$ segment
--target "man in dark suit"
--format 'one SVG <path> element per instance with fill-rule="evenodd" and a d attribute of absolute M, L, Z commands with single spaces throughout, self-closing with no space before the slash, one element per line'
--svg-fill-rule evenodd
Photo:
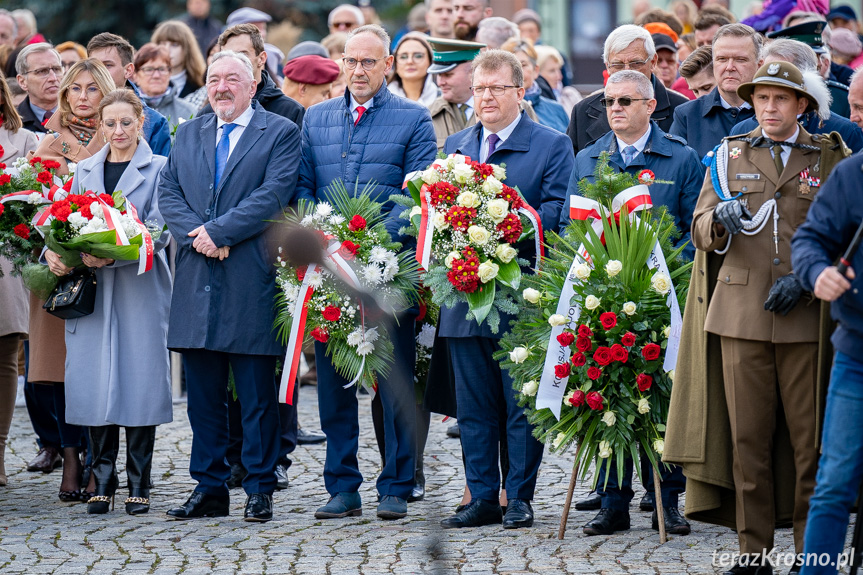
<path fill-rule="evenodd" d="M 172 350 L 182 352 L 188 390 L 188 413 L 193 432 L 190 474 L 199 483 L 185 504 L 167 512 L 176 519 L 229 515 L 229 493 L 226 483 L 231 473 L 224 456 L 228 446 L 228 374 L 232 370 L 241 407 L 244 436 L 242 462 L 248 473 L 242 484 L 248 496 L 245 512 L 246 521 L 267 521 L 273 518 L 272 497 L 276 481 L 274 470 L 278 456 L 279 421 L 275 367 L 283 349 L 272 329 L 275 316 L 273 301 L 276 296 L 275 269 L 265 244 L 269 222 L 293 201 L 300 158 L 300 136 L 297 124 L 264 110 L 253 98 L 255 84 L 251 64 L 244 55 L 224 50 L 215 56 L 207 74 L 208 98 L 216 111 L 180 125 L 174 147 L 161 177 L 159 201 L 169 227 L 178 244 L 177 264 L 167 344 Z"/>
<path fill-rule="evenodd" d="M 631 25 L 623 25 L 613 30 L 604 43 L 603 60 L 609 74 L 625 69 L 637 70 L 650 78 L 653 85 L 657 104 L 651 118 L 666 132 L 670 129 L 673 119 L 672 115 L 676 107 L 689 101 L 685 96 L 667 89 L 654 74 L 657 62 L 655 46 L 650 33 L 642 27 Z M 605 110 L 599 102 L 604 96 L 603 90 L 589 96 L 577 104 L 573 109 L 567 134 L 572 141 L 573 150 L 575 154 L 607 133 L 610 129 Z"/>
<path fill-rule="evenodd" d="M 27 93 L 27 97 L 16 107 L 23 121 L 23 127 L 35 133 L 39 137 L 48 130 L 43 126 L 56 110 L 58 105 L 59 88 L 63 75 L 61 58 L 52 45 L 45 42 L 26 46 L 18 55 L 15 64 L 19 86 Z"/>
<path fill-rule="evenodd" d="M 456 307 L 441 309 L 438 336 L 446 338 L 455 376 L 457 411 L 465 460 L 465 475 L 472 499 L 468 507 L 441 522 L 444 528 L 472 527 L 503 522 L 503 528 L 530 527 L 534 518 L 531 504 L 544 446 L 532 436 L 532 428 L 518 403 L 512 380 L 493 357 L 503 333 L 492 333 L 488 325 L 466 320 L 467 304 L 460 304 Z M 527 202 L 540 213 L 543 229 L 556 229 L 573 163 L 565 135 L 534 122 L 520 111 L 519 103 L 524 95 L 522 67 L 513 54 L 499 50 L 489 50 L 477 57 L 472 64 L 472 85 L 477 124 L 449 137 L 443 152 L 462 154 L 486 163 L 505 164 L 507 173 L 505 183 L 512 187 L 518 186 Z M 504 483 L 509 504 L 504 518 L 498 501 L 501 483 L 498 465 L 498 450 L 501 442 L 498 419 L 506 416 L 506 433 L 510 467 Z M 522 248 L 522 257 L 536 258 L 531 245 Z M 505 330 L 512 316 L 503 316 L 499 325 Z"/>

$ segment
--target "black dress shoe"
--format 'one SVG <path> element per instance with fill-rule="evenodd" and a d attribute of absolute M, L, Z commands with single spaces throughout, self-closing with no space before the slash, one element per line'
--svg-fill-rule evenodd
<path fill-rule="evenodd" d="M 297 444 L 302 445 L 311 445 L 324 443 L 326 441 L 326 437 L 324 434 L 314 433 L 308 431 L 300 427 L 297 432 Z"/>
<path fill-rule="evenodd" d="M 459 438 L 461 437 L 460 433 L 460 429 L 457 423 L 448 427 L 446 431 L 446 435 L 451 438 Z"/>
<path fill-rule="evenodd" d="M 49 446 L 41 448 L 33 459 L 27 464 L 27 471 L 49 473 L 62 465 L 62 458 L 59 452 L 56 448 Z"/>
<path fill-rule="evenodd" d="M 272 520 L 273 516 L 273 503 L 271 494 L 259 493 L 248 495 L 244 515 L 244 520 L 250 522 L 266 522 Z"/>
<path fill-rule="evenodd" d="M 503 521 L 503 529 L 511 529 L 532 527 L 534 520 L 534 515 L 531 504 L 528 500 L 516 499 L 509 499 L 507 509 Z"/>
<path fill-rule="evenodd" d="M 502 520 L 502 515 L 500 506 L 497 501 L 492 502 L 479 499 L 474 499 L 464 510 L 440 522 L 443 529 L 453 528 L 474 527 L 493 524 L 500 524 Z"/>
<path fill-rule="evenodd" d="M 690 525 L 680 513 L 677 507 L 663 507 L 664 515 L 664 520 L 666 533 L 678 535 L 688 535 L 691 530 Z M 654 510 L 652 517 L 652 529 L 658 530 L 658 513 Z"/>
<path fill-rule="evenodd" d="M 646 492 L 640 501 L 639 506 L 639 510 L 646 512 L 650 512 L 655 510 L 655 503 L 654 501 L 655 497 L 653 493 Z"/>
<path fill-rule="evenodd" d="M 223 517 L 229 515 L 229 495 L 222 496 L 212 495 L 196 491 L 193 492 L 185 503 L 180 506 L 166 511 L 167 515 L 175 519 L 181 520 L 205 517 Z"/>
<path fill-rule="evenodd" d="M 739 563 L 729 570 L 722 573 L 722 575 L 773 575 L 774 573 L 772 566 L 768 565 L 763 566 L 755 565 L 746 565 Z"/>
<path fill-rule="evenodd" d="M 231 463 L 230 468 L 231 473 L 226 485 L 230 489 L 241 487 L 244 480 L 248 473 L 242 465 L 241 463 Z"/>
<path fill-rule="evenodd" d="M 275 468 L 276 484 L 275 490 L 282 490 L 287 489 L 289 485 L 288 466 L 284 463 L 278 463 Z"/>
<path fill-rule="evenodd" d="M 628 530 L 630 527 L 630 517 L 628 511 L 622 511 L 604 508 L 600 510 L 594 519 L 584 525 L 583 532 L 587 535 L 610 535 L 617 531 Z"/>
<path fill-rule="evenodd" d="M 423 470 L 419 469 L 415 471 L 414 486 L 407 500 L 409 503 L 423 500 L 425 493 L 425 478 Z"/>
<path fill-rule="evenodd" d="M 583 499 L 576 502 L 575 509 L 580 511 L 595 510 L 599 510 L 601 507 L 601 496 L 595 491 L 591 491 L 586 498 Z"/>

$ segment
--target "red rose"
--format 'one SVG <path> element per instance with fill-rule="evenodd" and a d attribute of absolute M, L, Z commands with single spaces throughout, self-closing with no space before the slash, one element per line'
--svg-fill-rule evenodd
<path fill-rule="evenodd" d="M 556 378 L 561 379 L 569 377 L 571 371 L 571 367 L 569 363 L 564 363 L 562 364 L 555 365 L 555 374 Z"/>
<path fill-rule="evenodd" d="M 575 341 L 575 337 L 573 333 L 569 332 L 564 332 L 557 336 L 557 340 L 560 345 L 565 346 L 569 346 Z"/>
<path fill-rule="evenodd" d="M 579 336 L 576 341 L 576 348 L 581 352 L 589 352 L 592 348 L 592 341 L 587 337 Z"/>
<path fill-rule="evenodd" d="M 327 331 L 321 327 L 315 327 L 311 332 L 311 336 L 316 340 L 322 343 L 327 343 L 329 336 Z"/>
<path fill-rule="evenodd" d="M 69 201 L 65 200 L 61 200 L 63 201 L 53 203 L 51 207 L 51 214 L 58 220 L 62 222 L 66 222 L 71 214 L 72 210 L 70 206 Z"/>
<path fill-rule="evenodd" d="M 649 375 L 648 375 L 642 373 L 637 375 L 636 380 L 637 386 L 639 390 L 643 392 L 649 390 L 653 382 L 653 378 Z"/>
<path fill-rule="evenodd" d="M 612 358 L 611 349 L 604 346 L 600 346 L 594 353 L 593 358 L 596 363 L 601 366 L 607 365 L 612 362 Z"/>
<path fill-rule="evenodd" d="M 358 215 L 354 215 L 351 219 L 349 223 L 348 227 L 350 231 L 355 232 L 360 231 L 366 228 L 367 224 L 366 220 L 362 216 Z"/>
<path fill-rule="evenodd" d="M 636 340 L 636 335 L 631 332 L 627 332 L 622 336 L 621 341 L 624 346 L 631 347 L 635 344 Z"/>
<path fill-rule="evenodd" d="M 517 215 L 510 213 L 497 225 L 496 229 L 502 233 L 503 237 L 503 241 L 512 244 L 517 242 L 521 235 L 522 231 L 522 224 L 520 219 Z"/>
<path fill-rule="evenodd" d="M 0 186 L 4 186 L 10 183 L 12 177 L 8 174 L 3 174 L 1 175 L 0 176 Z"/>
<path fill-rule="evenodd" d="M 586 356 L 580 352 L 573 355 L 571 359 L 572 364 L 576 367 L 580 367 L 586 364 Z"/>
<path fill-rule="evenodd" d="M 30 235 L 30 229 L 26 224 L 22 223 L 17 225 L 13 229 L 14 233 L 19 237 L 25 240 L 29 239 Z"/>
<path fill-rule="evenodd" d="M 578 327 L 578 335 L 584 337 L 588 338 L 592 337 L 593 333 L 591 329 L 586 325 L 582 324 L 581 323 Z"/>
<path fill-rule="evenodd" d="M 586 394 L 586 402 L 591 409 L 597 411 L 602 409 L 604 400 L 600 393 L 594 391 Z"/>
<path fill-rule="evenodd" d="M 569 399 L 569 403 L 574 407 L 578 407 L 582 406 L 585 402 L 585 397 L 586 397 L 584 392 L 580 390 L 576 390 L 573 394 L 573 396 Z"/>
<path fill-rule="evenodd" d="M 296 269 L 296 273 L 298 281 L 303 282 L 307 271 L 307 266 L 301 266 Z"/>
<path fill-rule="evenodd" d="M 36 180 L 41 183 L 46 185 L 52 182 L 52 174 L 48 171 L 43 171 L 38 173 Z"/>
<path fill-rule="evenodd" d="M 337 321 L 340 318 L 341 312 L 339 307 L 333 306 L 332 305 L 325 308 L 322 313 L 323 318 L 328 321 L 333 322 Z"/>
<path fill-rule="evenodd" d="M 613 328 L 617 325 L 617 315 L 613 312 L 606 312 L 601 314 L 600 315 L 600 321 L 604 329 L 607 331 Z"/>
<path fill-rule="evenodd" d="M 594 380 L 598 379 L 602 374 L 602 370 L 594 366 L 590 366 L 587 371 L 587 375 L 589 379 Z"/>
<path fill-rule="evenodd" d="M 359 245 L 349 240 L 345 240 L 342 244 L 338 252 L 343 258 L 353 260 L 360 247 Z"/>
<path fill-rule="evenodd" d="M 646 361 L 652 361 L 658 359 L 661 353 L 661 348 L 658 344 L 650 343 L 645 345 L 642 351 L 642 355 Z"/>

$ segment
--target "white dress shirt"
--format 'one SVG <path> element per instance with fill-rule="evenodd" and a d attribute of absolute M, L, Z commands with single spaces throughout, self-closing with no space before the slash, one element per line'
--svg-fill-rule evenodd
<path fill-rule="evenodd" d="M 519 113 L 513 122 L 501 130 L 496 133 L 499 138 L 496 148 L 497 149 L 509 138 L 517 126 L 521 119 L 523 114 Z M 489 155 L 488 151 L 489 149 L 488 137 L 493 133 L 483 127 L 482 132 L 482 136 L 480 152 L 480 163 L 486 163 Z"/>
<path fill-rule="evenodd" d="M 222 127 L 227 123 L 235 124 L 237 126 L 229 133 L 229 150 L 228 159 L 252 118 L 254 114 L 254 109 L 251 104 L 249 107 L 239 116 L 231 122 L 227 122 L 221 119 L 217 119 L 216 145 L 217 147 L 222 135 Z"/>
<path fill-rule="evenodd" d="M 649 140 L 652 129 L 648 123 L 648 129 L 634 144 L 628 144 L 616 136 L 617 143 L 619 151 L 623 157 L 623 150 L 627 147 L 631 145 L 635 147 L 637 151 L 633 158 L 643 151 Z"/>
<path fill-rule="evenodd" d="M 370 109 L 373 105 L 374 98 L 372 98 L 366 102 L 362 104 L 359 103 L 355 100 L 353 95 L 351 94 L 350 98 L 351 106 L 351 111 L 353 123 L 356 124 L 359 117 L 359 112 L 358 114 L 357 109 L 360 105 L 364 107 L 366 111 Z"/>

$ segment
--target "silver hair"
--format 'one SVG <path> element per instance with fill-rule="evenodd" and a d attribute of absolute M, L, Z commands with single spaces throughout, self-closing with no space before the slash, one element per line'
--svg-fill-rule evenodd
<path fill-rule="evenodd" d="M 485 43 L 489 49 L 499 49 L 509 38 L 520 38 L 520 30 L 516 24 L 505 18 L 499 17 L 491 17 L 483 19 L 479 23 L 476 38 L 476 42 Z"/>
<path fill-rule="evenodd" d="M 228 58 L 240 62 L 240 63 L 247 74 L 249 79 L 254 82 L 254 74 L 251 62 L 245 54 L 229 50 L 221 50 L 214 55 L 210 64 L 207 70 L 211 70 L 218 60 Z"/>
<path fill-rule="evenodd" d="M 802 72 L 805 89 L 815 100 L 813 104 L 820 119 L 825 120 L 829 119 L 831 114 L 830 106 L 832 102 L 832 96 L 824 80 L 818 72 L 813 70 L 807 70 Z"/>
<path fill-rule="evenodd" d="M 50 43 L 44 42 L 33 44 L 28 45 L 21 50 L 18 55 L 15 62 L 15 70 L 18 75 L 24 75 L 30 70 L 27 61 L 29 55 L 44 52 L 51 52 L 57 57 L 58 63 L 62 63 L 61 57 L 54 47 Z"/>
<path fill-rule="evenodd" d="M 333 26 L 334 15 L 340 11 L 343 10 L 351 11 L 357 19 L 358 26 L 363 26 L 365 23 L 365 18 L 361 10 L 356 6 L 349 4 L 341 4 L 330 11 L 328 17 L 327 24 L 328 22 L 328 28 Z"/>
<path fill-rule="evenodd" d="M 382 44 L 385 50 L 385 56 L 389 56 L 391 40 L 387 32 L 380 26 L 373 24 L 369 24 L 358 27 L 349 33 L 345 42 L 345 50 L 347 50 L 347 46 L 353 38 L 361 34 L 372 34 L 378 37 Z"/>
<path fill-rule="evenodd" d="M 624 50 L 632 43 L 639 40 L 643 41 L 648 60 L 652 59 L 656 53 L 655 45 L 650 33 L 644 28 L 636 25 L 627 24 L 620 26 L 613 30 L 604 43 L 603 56 L 603 62 L 608 64 L 611 54 L 617 53 Z"/>
<path fill-rule="evenodd" d="M 799 41 L 787 38 L 781 38 L 774 40 L 767 44 L 763 52 L 764 60 L 771 57 L 787 61 L 793 64 L 802 72 L 810 71 L 817 72 L 819 68 L 818 61 L 818 57 L 812 48 L 808 45 Z"/>
<path fill-rule="evenodd" d="M 33 12 L 27 9 L 16 9 L 11 12 L 11 14 L 16 20 L 16 25 L 19 18 L 25 21 L 29 27 L 32 33 L 35 34 L 38 32 L 37 27 L 37 22 L 35 16 Z"/>
<path fill-rule="evenodd" d="M 9 18 L 12 23 L 13 27 L 13 34 L 17 38 L 18 28 L 17 22 L 11 12 L 5 9 L 0 9 L 0 17 L 5 16 Z M 13 39 L 14 41 L 14 36 Z"/>
<path fill-rule="evenodd" d="M 863 68 L 857 68 L 859 69 L 855 70 L 851 77 L 849 82 L 849 86 L 862 78 L 863 78 Z"/>
<path fill-rule="evenodd" d="M 613 74 L 609 77 L 606 85 L 619 84 L 631 82 L 636 84 L 636 90 L 641 97 L 652 99 L 654 98 L 654 89 L 650 80 L 643 74 L 635 70 L 622 70 Z"/>

